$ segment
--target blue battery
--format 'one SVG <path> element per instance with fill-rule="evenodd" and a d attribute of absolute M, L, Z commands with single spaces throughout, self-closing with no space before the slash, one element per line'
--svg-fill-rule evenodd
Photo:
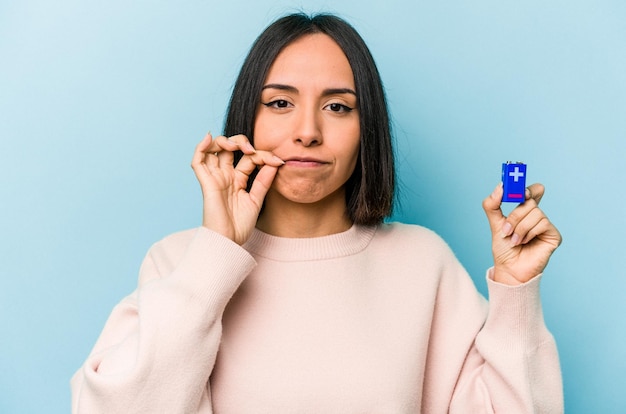
<path fill-rule="evenodd" d="M 502 202 L 511 202 L 522 203 L 525 201 L 526 179 L 526 164 L 519 162 L 507 162 L 502 164 L 502 169 L 503 195 Z"/>

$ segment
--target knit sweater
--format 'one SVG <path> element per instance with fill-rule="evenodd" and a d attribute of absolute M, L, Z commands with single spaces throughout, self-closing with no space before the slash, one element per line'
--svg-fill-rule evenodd
<path fill-rule="evenodd" d="M 386 224 L 375 227 L 354 226 L 345 232 L 317 238 L 291 239 L 275 237 L 256 230 L 243 247 L 203 227 L 174 234 L 153 245 L 141 266 L 138 289 L 115 307 L 89 357 L 72 379 L 72 413 L 273 413 L 544 413 L 563 412 L 561 376 L 555 342 L 544 324 L 539 296 L 540 275 L 520 286 L 510 287 L 496 283 L 488 276 L 489 306 L 445 242 L 424 227 L 401 224 Z"/>

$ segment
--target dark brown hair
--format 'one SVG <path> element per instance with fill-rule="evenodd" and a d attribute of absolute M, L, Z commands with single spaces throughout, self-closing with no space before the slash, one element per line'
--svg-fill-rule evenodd
<path fill-rule="evenodd" d="M 297 39 L 308 34 L 321 33 L 328 35 L 340 46 L 348 60 L 353 72 L 360 118 L 360 152 L 354 172 L 346 184 L 346 201 L 349 217 L 357 224 L 369 225 L 378 224 L 390 215 L 393 207 L 395 186 L 395 173 L 390 122 L 383 85 L 374 60 L 366 44 L 356 30 L 341 18 L 328 14 L 309 15 L 298 13 L 280 18 L 266 28 L 256 40 L 243 64 L 235 84 L 229 105 L 223 133 L 227 136 L 245 134 L 254 146 L 254 124 L 263 86 L 270 68 L 279 53 L 288 45 Z M 239 153 L 235 155 L 237 162 L 243 154 Z"/>

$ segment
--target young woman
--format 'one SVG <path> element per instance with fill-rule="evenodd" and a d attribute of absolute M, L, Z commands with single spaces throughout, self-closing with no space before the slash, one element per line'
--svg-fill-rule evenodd
<path fill-rule="evenodd" d="M 529 186 L 526 201 L 505 218 L 500 209 L 502 190 L 500 185 L 482 202 L 493 234 L 494 265 L 487 273 L 490 298 L 489 307 L 447 245 L 431 231 L 418 226 L 382 222 L 391 212 L 394 189 L 393 153 L 382 83 L 367 47 L 353 28 L 336 16 L 295 14 L 279 19 L 263 32 L 252 47 L 234 87 L 223 137 L 207 135 L 197 147 L 191 163 L 204 194 L 203 224 L 198 228 L 171 235 L 153 246 L 141 266 L 138 289 L 115 308 L 89 358 L 72 379 L 73 413 L 518 413 L 563 411 L 560 370 L 555 343 L 544 324 L 539 296 L 540 275 L 562 238 L 538 206 L 544 191 L 540 184 Z"/>

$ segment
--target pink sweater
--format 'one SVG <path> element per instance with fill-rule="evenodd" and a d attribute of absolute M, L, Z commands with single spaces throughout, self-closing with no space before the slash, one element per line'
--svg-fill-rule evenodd
<path fill-rule="evenodd" d="M 559 413 L 563 411 L 562 389 L 558 356 L 554 340 L 544 325 L 539 295 L 540 275 L 521 287 L 508 287 L 488 280 L 490 303 L 489 308 L 447 245 L 432 232 L 416 225 L 386 224 L 375 228 L 355 226 L 344 233 L 313 239 L 282 239 L 256 231 L 243 247 L 202 227 L 172 235 L 152 246 L 141 268 L 138 289 L 115 307 L 89 358 L 72 379 L 72 409 L 74 413 L 273 413 L 507 413 Z"/>

